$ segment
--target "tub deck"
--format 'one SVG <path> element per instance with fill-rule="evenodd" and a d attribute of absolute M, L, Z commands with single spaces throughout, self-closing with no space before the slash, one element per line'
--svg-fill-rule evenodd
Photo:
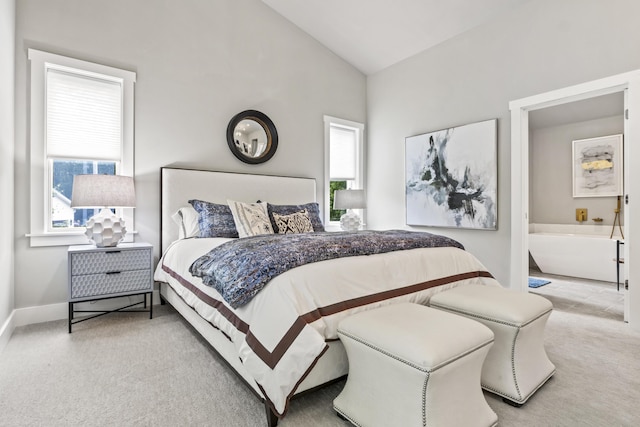
<path fill-rule="evenodd" d="M 620 265 L 616 261 L 617 241 L 622 239 L 615 232 L 613 238 L 609 238 L 611 230 L 611 226 L 607 226 L 540 224 L 531 224 L 529 238 L 529 250 L 532 257 L 540 269 L 544 273 L 611 282 L 616 282 Z"/>

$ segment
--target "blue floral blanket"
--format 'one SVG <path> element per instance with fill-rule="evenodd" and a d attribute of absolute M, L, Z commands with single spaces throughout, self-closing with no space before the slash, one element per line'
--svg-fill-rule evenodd
<path fill-rule="evenodd" d="M 463 245 L 448 237 L 429 233 L 398 230 L 328 233 L 330 232 L 274 235 L 263 235 L 243 238 L 227 242 L 215 248 L 195 261 L 189 270 L 192 275 L 202 278 L 205 284 L 214 288 L 235 309 L 247 303 L 273 278 L 293 268 L 310 263 L 345 257 L 378 254 L 401 250 L 449 246 L 464 249 Z"/>

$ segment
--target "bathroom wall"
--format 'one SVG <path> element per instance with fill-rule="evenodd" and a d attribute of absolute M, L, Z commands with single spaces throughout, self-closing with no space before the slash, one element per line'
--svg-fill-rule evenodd
<path fill-rule="evenodd" d="M 533 129 L 530 147 L 530 223 L 569 224 L 576 224 L 575 208 L 588 208 L 588 220 L 583 225 L 591 225 L 598 224 L 609 227 L 613 224 L 617 202 L 616 197 L 598 197 L 574 198 L 572 188 L 572 140 L 591 138 L 623 133 L 623 116 L 615 116 L 543 128 Z M 603 218 L 602 223 L 595 223 L 592 218 Z"/>

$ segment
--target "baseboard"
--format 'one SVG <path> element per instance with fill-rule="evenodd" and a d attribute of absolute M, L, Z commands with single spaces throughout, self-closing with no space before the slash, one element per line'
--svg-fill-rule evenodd
<path fill-rule="evenodd" d="M 0 354 L 8 342 L 16 326 L 15 323 L 15 310 L 13 310 L 9 316 L 0 329 Z"/>
<path fill-rule="evenodd" d="M 68 303 L 58 303 L 54 304 L 39 306 L 35 306 L 15 309 L 15 325 L 16 327 L 68 318 Z"/>
<path fill-rule="evenodd" d="M 15 309 L 15 319 L 13 328 L 33 324 L 64 319 L 68 319 L 68 302 L 54 304 Z M 92 302 L 79 303 L 75 305 L 76 309 L 83 310 L 95 309 L 98 310 L 110 310 L 122 307 L 124 299 L 129 299 L 129 303 L 134 302 L 128 295 L 123 297 Z M 159 291 L 154 290 L 153 295 L 153 303 L 156 305 L 160 303 Z"/>
<path fill-rule="evenodd" d="M 45 322 L 59 320 L 68 318 L 68 302 L 54 304 L 14 309 L 9 316 L 0 329 L 0 353 L 4 349 L 12 335 L 16 327 Z M 117 308 L 121 305 L 124 298 L 131 298 L 125 297 L 108 300 L 96 301 L 95 304 L 85 303 L 84 309 L 90 309 L 87 307 L 92 307 L 99 310 L 108 310 Z M 160 304 L 160 295 L 158 290 L 154 290 L 153 295 L 153 304 L 156 305 Z M 81 305 L 79 303 L 76 308 L 81 309 Z"/>

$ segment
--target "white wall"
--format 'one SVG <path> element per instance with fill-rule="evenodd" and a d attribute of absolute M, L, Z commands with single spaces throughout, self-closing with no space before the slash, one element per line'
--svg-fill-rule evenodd
<path fill-rule="evenodd" d="M 636 25 L 640 12 L 640 3 L 636 0 L 535 0 L 466 33 L 371 76 L 367 84 L 368 122 L 368 220 L 370 228 L 405 227 L 404 168 L 404 139 L 408 136 L 498 117 L 498 231 L 486 231 L 445 229 L 428 229 L 458 238 L 504 284 L 508 286 L 510 250 L 510 128 L 509 101 L 568 86 L 640 68 L 640 51 L 633 41 L 640 39 L 640 26 Z"/>
<path fill-rule="evenodd" d="M 572 140 L 591 138 L 624 133 L 623 117 L 611 117 L 537 129 L 533 129 L 530 141 L 531 151 L 530 190 L 531 198 L 529 223 L 558 224 L 579 224 L 575 218 L 575 208 L 588 208 L 588 220 L 581 225 L 600 225 L 610 230 L 615 217 L 614 210 L 617 206 L 617 197 L 599 197 L 573 198 L 572 179 Z M 592 218 L 603 218 L 602 223 L 595 223 Z"/>
<path fill-rule="evenodd" d="M 257 0 L 168 0 L 160 2 L 153 0 L 17 0 L 16 105 L 16 279 L 16 308 L 65 303 L 67 296 L 66 247 L 30 248 L 25 234 L 29 232 L 27 89 L 28 66 L 26 52 L 29 47 L 123 68 L 137 72 L 135 120 L 135 168 L 137 196 L 136 227 L 139 232 L 138 240 L 154 243 L 158 255 L 159 233 L 159 168 L 167 164 L 230 171 L 313 177 L 317 180 L 318 200 L 323 200 L 323 118 L 325 114 L 362 122 L 366 119 L 366 77 Z M 261 110 L 274 121 L 279 135 L 278 152 L 264 165 L 245 165 L 232 155 L 226 143 L 226 125 L 235 114 L 246 109 Z"/>
<path fill-rule="evenodd" d="M 8 338 L 9 330 L 8 320 L 14 310 L 14 277 L 13 268 L 14 214 L 12 207 L 14 202 L 14 164 L 13 160 L 14 146 L 14 65 L 15 43 L 15 0 L 0 0 L 0 207 L 0 223 L 2 227 L 2 233 L 0 233 L 0 351 Z"/>

